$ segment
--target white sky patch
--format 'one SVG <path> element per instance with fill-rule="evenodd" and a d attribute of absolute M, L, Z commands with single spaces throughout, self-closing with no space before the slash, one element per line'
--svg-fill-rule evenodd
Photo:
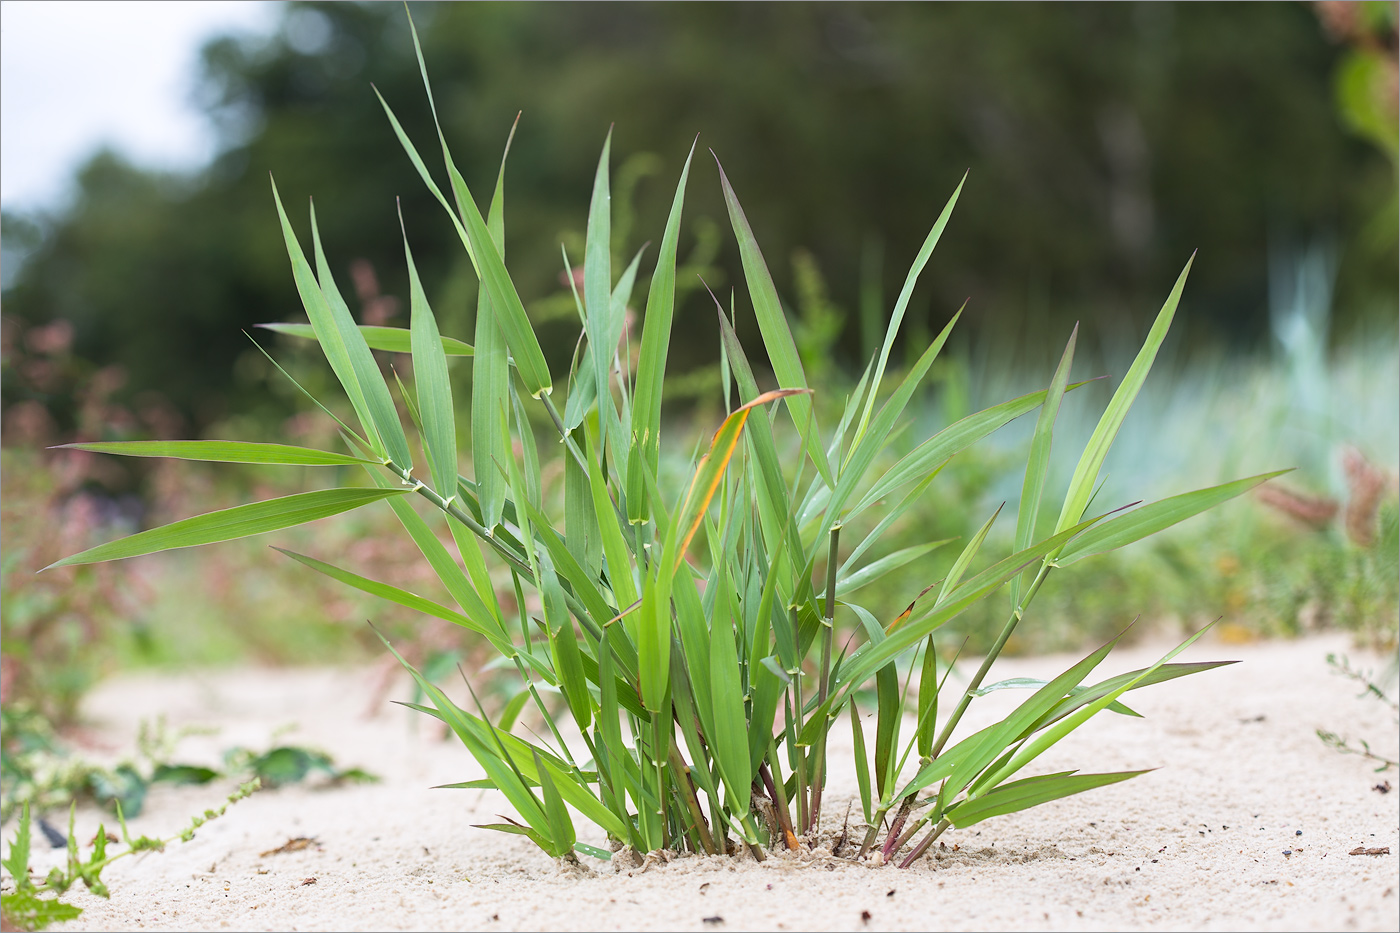
<path fill-rule="evenodd" d="M 0 5 L 0 203 L 8 210 L 55 209 L 69 196 L 75 171 L 100 147 L 107 144 L 141 166 L 183 170 L 200 166 L 215 154 L 216 139 L 210 126 L 192 101 L 201 45 L 214 36 L 234 31 L 270 33 L 275 27 L 280 5 L 269 0 L 202 0 L 195 2 L 139 0 L 5 0 Z"/>

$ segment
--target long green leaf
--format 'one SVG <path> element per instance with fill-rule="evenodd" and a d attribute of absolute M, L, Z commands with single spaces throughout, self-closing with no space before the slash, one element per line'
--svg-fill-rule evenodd
<path fill-rule="evenodd" d="M 328 361 L 346 393 L 375 454 L 382 457 L 387 456 L 384 446 L 375 429 L 373 420 L 342 333 L 326 297 L 319 285 L 284 209 L 276 184 L 272 180 L 272 188 L 286 247 L 291 263 L 296 287 L 315 334 Z"/>
<path fill-rule="evenodd" d="M 411 329 L 374 325 L 359 325 L 358 328 L 370 349 L 388 352 L 411 353 Z M 314 328 L 309 324 L 275 322 L 254 325 L 258 327 L 297 338 L 317 340 Z M 442 351 L 448 356 L 473 356 L 475 351 L 472 345 L 451 337 L 441 336 Z"/>
<path fill-rule="evenodd" d="M 735 193 L 716 157 L 727 208 L 738 243 L 750 296 L 774 373 L 780 386 L 806 389 L 808 385 L 793 338 L 773 282 L 754 235 Z M 819 439 L 819 432 L 814 430 L 808 434 L 808 452 L 826 484 L 835 487 L 835 480 Z M 787 397 L 787 405 L 794 422 L 800 430 L 812 420 L 812 400 L 805 394 L 795 394 Z"/>
<path fill-rule="evenodd" d="M 1115 393 L 1084 450 L 1073 474 L 1055 531 L 1059 531 L 1078 522 L 1087 508 L 1100 470 L 1121 425 L 1144 382 L 1170 327 L 1194 258 L 1194 253 L 1180 274 L 1168 298 L 1161 309 L 1141 349 Z"/>
<path fill-rule="evenodd" d="M 824 526 L 818 530 L 820 534 L 841 521 L 840 511 L 855 491 L 878 454 L 886 446 L 897 421 L 947 340 L 962 313 L 960 309 L 953 317 L 906 375 L 873 422 L 869 434 L 862 436 L 855 444 L 841 472 L 827 508 Z"/>
<path fill-rule="evenodd" d="M 435 491 L 450 503 L 455 497 L 457 486 L 457 453 L 456 424 L 451 384 L 437 323 L 422 287 L 405 234 L 404 247 L 410 279 L 411 337 L 413 365 L 419 411 L 422 422 L 422 438 Z"/>
<path fill-rule="evenodd" d="M 1051 801 L 1133 778 L 1154 769 L 1083 775 L 1067 772 L 1038 776 L 1004 785 L 977 798 L 963 802 L 950 808 L 945 815 L 955 827 L 962 829 L 992 817 L 1020 811 Z"/>
<path fill-rule="evenodd" d="M 609 163 L 611 136 L 611 127 L 606 137 L 596 170 L 587 223 L 584 265 L 584 296 L 590 359 L 594 375 L 594 386 L 599 407 L 612 403 L 607 374 L 617 346 L 618 337 L 611 335 L 611 244 Z"/>
<path fill-rule="evenodd" d="M 498 324 L 514 357 L 521 379 L 533 397 L 552 392 L 552 384 L 544 356 L 514 285 L 505 267 L 501 252 L 493 242 L 489 229 L 466 184 L 452 160 L 439 124 L 437 130 L 452 189 L 468 244 L 468 253 L 479 279 L 487 289 Z M 437 126 L 436 110 L 424 60 L 414 31 L 415 51 L 424 85 Z M 383 104 L 412 159 L 416 157 L 388 106 Z"/>
<path fill-rule="evenodd" d="M 928 234 L 910 269 L 889 321 L 876 366 L 870 391 L 851 445 L 854 450 L 864 437 L 882 381 L 891 348 L 899 329 L 919 276 L 927 263 L 945 228 L 967 178 L 965 173 Z"/>
<path fill-rule="evenodd" d="M 275 550 L 331 578 L 362 591 L 385 599 L 419 612 L 437 617 L 472 630 L 490 639 L 496 639 L 499 633 L 478 623 L 466 616 L 434 601 L 395 586 L 370 579 L 319 560 L 290 550 L 274 546 Z"/>
<path fill-rule="evenodd" d="M 472 376 L 472 425 L 473 462 L 484 528 L 494 531 L 501 522 L 505 498 L 505 482 L 496 465 L 505 461 L 509 455 L 506 438 L 497 427 L 500 412 L 508 407 L 509 377 L 507 345 L 497 321 L 489 291 L 483 283 L 479 285 L 475 329 L 477 349 Z M 513 125 L 503 153 L 488 217 L 488 231 L 500 254 L 504 258 L 504 171 L 515 127 Z"/>
<path fill-rule="evenodd" d="M 649 469 L 653 475 L 659 470 L 659 442 L 662 389 L 674 314 L 676 263 L 678 239 L 689 169 L 694 151 L 694 142 L 684 165 L 676 188 L 647 298 L 634 394 L 629 448 L 627 461 L 626 494 L 629 522 L 644 522 L 649 515 L 644 474 Z"/>
<path fill-rule="evenodd" d="M 1055 561 L 1062 566 L 1086 557 L 1114 550 L 1149 536 L 1196 515 L 1289 471 L 1280 470 L 1178 495 L 1142 506 L 1126 513 L 1107 519 L 1067 545 Z"/>
<path fill-rule="evenodd" d="M 134 557 L 168 550 L 220 542 L 282 529 L 321 519 L 390 497 L 401 496 L 412 490 L 395 489 L 335 488 L 304 493 L 237 506 L 188 518 L 97 546 L 50 564 L 46 569 Z"/>
<path fill-rule="evenodd" d="M 171 458 L 195 461 L 277 465 L 327 466 L 357 465 L 376 462 L 332 452 L 277 444 L 223 441 L 130 441 L 126 442 L 95 442 L 58 445 L 64 448 L 126 456 Z"/>
<path fill-rule="evenodd" d="M 1018 512 L 1014 547 L 1019 550 L 1029 546 L 1034 539 L 1052 444 L 1053 428 L 1067 383 L 1076 345 L 1078 324 L 1076 323 L 1052 380 L 1040 412 L 1032 439 Z M 1024 573 L 1011 580 L 1010 590 L 1013 609 L 1019 608 L 1021 587 L 1024 577 Z"/>
<path fill-rule="evenodd" d="M 715 609 L 711 624 L 709 662 L 713 710 L 713 731 L 710 737 L 710 746 L 728 791 L 728 808 L 736 814 L 744 815 L 749 811 L 751 782 L 751 759 L 744 705 L 744 695 L 731 612 L 729 579 L 725 561 L 717 566 Z"/>
<path fill-rule="evenodd" d="M 955 539 L 943 539 L 901 549 L 866 565 L 847 576 L 837 579 L 837 592 L 848 594 L 879 579 L 886 574 L 906 565 L 911 562 L 948 543 Z"/>
<path fill-rule="evenodd" d="M 412 458 L 402 424 L 383 375 L 336 285 L 320 239 L 316 214 L 313 205 L 310 210 L 311 233 L 319 285 L 331 314 L 332 321 L 344 346 L 373 423 L 390 459 L 404 471 L 412 470 Z"/>
<path fill-rule="evenodd" d="M 1044 402 L 1047 392 L 1042 390 L 1005 402 L 968 416 L 940 431 L 919 445 L 890 468 L 851 511 L 850 515 L 855 515 L 907 483 L 925 477 L 930 471 L 953 455 L 994 432 L 1011 421 L 1039 407 Z"/>

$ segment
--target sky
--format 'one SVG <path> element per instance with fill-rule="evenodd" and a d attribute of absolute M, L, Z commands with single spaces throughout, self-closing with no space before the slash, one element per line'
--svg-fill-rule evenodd
<path fill-rule="evenodd" d="M 232 30 L 271 33 L 279 12 L 272 0 L 99 0 L 3 0 L 0 4 L 0 206 L 7 210 L 29 211 L 59 208 L 70 192 L 74 171 L 104 143 L 146 167 L 180 169 L 200 166 L 214 154 L 215 136 L 192 101 L 200 48 L 206 39 Z"/>

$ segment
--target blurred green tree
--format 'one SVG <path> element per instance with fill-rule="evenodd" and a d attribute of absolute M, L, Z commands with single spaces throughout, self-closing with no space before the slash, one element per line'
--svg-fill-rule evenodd
<path fill-rule="evenodd" d="M 558 306 L 561 240 L 579 258 L 591 176 L 604 133 L 615 123 L 614 159 L 638 180 L 634 196 L 615 199 L 617 252 L 628 257 L 662 226 L 675 171 L 694 137 L 720 155 L 767 248 L 782 293 L 795 299 L 818 268 L 835 310 L 854 311 L 864 258 L 884 257 L 863 292 L 893 297 L 922 235 L 965 170 L 972 170 L 963 204 L 910 313 L 936 326 L 971 295 L 967 329 L 1017 333 L 1030 349 L 1055 344 L 1076 318 L 1092 331 L 1135 340 L 1185 256 L 1201 249 L 1178 340 L 1254 347 L 1267 335 L 1267 238 L 1330 231 L 1341 245 L 1337 319 L 1343 330 L 1365 314 L 1395 314 L 1396 252 L 1351 248 L 1377 207 L 1395 195 L 1393 163 L 1341 124 L 1330 81 L 1345 50 L 1329 42 L 1313 10 L 1300 4 L 650 4 L 422 4 L 414 4 L 447 135 L 474 191 L 487 191 L 516 112 L 524 110 L 507 173 L 509 255 L 524 299 L 540 320 Z M 45 233 L 5 292 L 6 312 L 34 325 L 62 317 L 74 323 L 77 354 L 128 369 L 128 391 L 160 389 L 200 424 L 266 403 L 269 396 L 231 390 L 239 359 L 252 351 L 240 328 L 301 316 L 267 188 L 271 171 L 289 205 L 315 195 L 326 245 L 344 292 L 383 318 L 406 287 L 394 198 L 401 202 L 420 271 L 447 332 L 469 339 L 475 285 L 455 235 L 403 156 L 368 85 L 373 81 L 421 145 L 433 137 L 402 10 L 397 4 L 287 3 L 279 32 L 265 40 L 219 39 L 205 48 L 200 96 L 226 145 L 208 170 L 187 178 L 160 177 L 104 153 L 85 168 L 72 209 L 40 222 Z M 672 366 L 680 372 L 710 362 L 717 349 L 713 312 L 702 289 L 679 310 Z M 693 184 L 682 256 L 723 212 L 717 184 Z M 838 363 L 858 366 L 872 329 L 851 315 L 836 318 Z M 572 332 L 564 327 L 547 351 L 559 363 L 572 350 Z M 717 261 L 736 281 L 737 257 L 723 251 Z"/>

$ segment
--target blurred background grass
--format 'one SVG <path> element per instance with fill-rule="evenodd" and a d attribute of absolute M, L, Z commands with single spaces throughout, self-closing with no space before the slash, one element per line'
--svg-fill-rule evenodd
<path fill-rule="evenodd" d="M 1111 507 L 1267 469 L 1298 466 L 1266 496 L 1242 501 L 1055 582 L 1012 649 L 1042 651 L 1099 637 L 1139 615 L 1155 624 L 1193 626 L 1223 615 L 1225 635 L 1240 639 L 1340 625 L 1380 645 L 1395 641 L 1397 408 L 1396 3 L 1304 4 L 413 4 L 447 132 L 470 185 L 491 181 L 510 122 L 523 110 L 506 182 L 510 266 L 556 372 L 565 368 L 577 334 L 557 244 L 579 258 L 593 166 L 607 126 L 614 124 L 614 245 L 620 260 L 660 233 L 675 171 L 695 135 L 723 158 L 773 269 L 820 403 L 837 410 L 884 331 L 884 317 L 929 223 L 965 170 L 969 185 L 906 318 L 906 347 L 921 349 L 967 296 L 972 299 L 907 445 L 974 410 L 1043 386 L 1074 321 L 1081 322 L 1079 378 L 1121 374 L 1187 255 L 1200 250 L 1174 333 L 1114 452 L 1099 503 Z M 335 443 L 240 331 L 249 330 L 315 394 L 333 384 L 314 348 L 250 329 L 258 322 L 302 319 L 266 185 L 271 171 L 288 201 L 316 195 L 328 252 L 363 321 L 406 326 L 405 277 L 393 207 L 401 197 L 420 272 L 445 334 L 471 340 L 476 285 L 460 246 L 399 149 L 368 86 L 373 81 L 417 139 L 432 130 L 399 5 L 286 3 L 272 35 L 217 39 L 205 47 L 195 89 L 221 144 L 209 166 L 173 176 L 101 151 L 80 170 L 74 199 L 55 211 L 3 215 L 3 654 L 5 703 L 27 701 L 62 721 L 97 676 L 130 666 L 333 661 L 378 657 L 364 620 L 371 617 L 426 660 L 471 657 L 452 633 L 319 579 L 254 541 L 36 576 L 33 570 L 95 541 L 241 500 L 309 488 L 307 475 L 99 458 L 44 448 L 70 440 L 200 437 Z M 700 161 L 688 200 L 667 412 L 678 458 L 722 412 L 715 319 L 696 273 L 720 291 L 742 280 L 713 177 Z M 953 461 L 889 547 L 968 533 L 1019 492 L 1026 423 Z M 277 537 L 276 542 L 430 594 L 431 585 L 385 508 Z M 1101 382 L 1070 395 L 1061 417 L 1060 450 L 1084 442 L 1111 388 Z M 938 552 L 881 585 L 891 613 L 944 571 Z M 977 650 L 993 620 L 972 614 L 947 634 Z M 757 329 L 740 296 L 739 335 L 757 351 Z"/>

